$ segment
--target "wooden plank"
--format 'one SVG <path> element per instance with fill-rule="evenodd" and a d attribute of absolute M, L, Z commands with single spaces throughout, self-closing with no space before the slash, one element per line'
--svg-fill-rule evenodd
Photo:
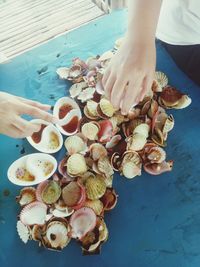
<path fill-rule="evenodd" d="M 0 51 L 4 52 L 9 58 L 13 57 L 25 51 L 54 37 L 79 26 L 104 14 L 91 0 L 56 0 L 58 1 L 52 0 L 7 0 L 8 1 L 2 5 L 0 1 Z"/>

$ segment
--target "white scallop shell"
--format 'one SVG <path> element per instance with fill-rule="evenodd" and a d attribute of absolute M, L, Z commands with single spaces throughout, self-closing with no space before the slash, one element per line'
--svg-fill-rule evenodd
<path fill-rule="evenodd" d="M 51 177 L 56 170 L 57 168 L 57 163 L 56 159 L 52 156 L 47 154 L 39 153 L 34 153 L 22 157 L 12 163 L 7 172 L 8 179 L 13 183 L 22 186 L 28 186 L 35 185 L 44 181 Z M 34 176 L 36 178 L 32 181 L 24 181 L 17 178 L 17 174 L 16 173 L 19 168 L 23 168 L 27 170 L 30 174 Z M 48 162 L 52 165 L 52 169 L 48 174 L 46 173 L 47 169 L 46 163 Z"/>
<path fill-rule="evenodd" d="M 16 226 L 18 234 L 21 240 L 25 243 L 27 243 L 30 237 L 30 232 L 29 228 L 20 221 L 17 221 L 17 226 Z"/>
<path fill-rule="evenodd" d="M 36 201 L 29 204 L 23 208 L 20 214 L 20 221 L 25 225 L 33 225 L 35 224 L 42 225 L 45 223 L 47 212 L 47 206 L 43 203 Z"/>
<path fill-rule="evenodd" d="M 65 67 L 61 67 L 57 69 L 56 72 L 58 75 L 60 79 L 68 79 L 69 75 L 70 69 Z"/>
<path fill-rule="evenodd" d="M 75 211 L 72 209 L 65 208 L 64 210 L 54 209 L 52 212 L 53 216 L 59 218 L 64 218 L 69 216 Z"/>
<path fill-rule="evenodd" d="M 46 153 L 55 153 L 59 151 L 62 147 L 63 143 L 63 138 L 59 130 L 52 124 L 40 119 L 35 119 L 30 121 L 35 124 L 42 124 L 47 125 L 42 132 L 41 139 L 42 140 L 38 143 L 35 143 L 31 137 L 32 136 L 27 137 L 27 141 L 36 149 L 41 152 Z M 59 146 L 55 147 L 53 147 L 51 140 L 51 136 L 50 138 L 51 133 L 53 133 L 57 135 L 59 142 Z"/>

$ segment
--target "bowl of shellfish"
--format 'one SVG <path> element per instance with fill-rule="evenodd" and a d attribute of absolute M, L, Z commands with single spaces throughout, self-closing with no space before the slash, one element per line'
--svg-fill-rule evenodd
<path fill-rule="evenodd" d="M 104 71 L 109 62 L 121 44 L 122 39 L 116 41 L 114 49 L 106 52 L 102 55 L 91 57 L 84 61 L 79 58 L 73 59 L 71 66 L 58 68 L 56 72 L 59 78 L 71 82 L 68 96 L 64 96 L 55 103 L 53 113 L 59 123 L 53 125 L 36 119 L 34 123 L 41 123 L 40 131 L 27 138 L 28 142 L 41 153 L 30 154 L 15 161 L 8 170 L 8 177 L 11 182 L 23 186 L 16 199 L 21 209 L 17 223 L 17 231 L 21 240 L 26 243 L 30 240 L 36 241 L 39 245 L 51 250 L 62 251 L 73 240 L 77 241 L 84 255 L 98 254 L 104 242 L 108 240 L 109 230 L 106 224 L 106 213 L 111 212 L 117 204 L 118 196 L 113 184 L 115 172 L 130 180 L 141 175 L 145 172 L 151 175 L 160 175 L 173 169 L 173 160 L 168 158 L 165 151 L 168 136 L 173 129 L 175 124 L 173 115 L 167 113 L 172 109 L 182 109 L 188 107 L 192 99 L 186 94 L 169 84 L 168 77 L 162 72 L 156 71 L 151 90 L 142 101 L 132 108 L 127 115 L 122 115 L 121 111 L 114 108 L 111 103 L 104 95 L 104 89 L 101 82 Z M 58 162 L 55 157 L 49 154 L 59 151 L 63 146 L 65 150 L 62 160 Z"/>

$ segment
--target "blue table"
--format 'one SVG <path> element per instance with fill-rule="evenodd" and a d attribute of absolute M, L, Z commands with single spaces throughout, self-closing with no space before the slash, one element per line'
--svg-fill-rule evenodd
<path fill-rule="evenodd" d="M 0 135 L 0 256 L 0 267 L 7 267 L 19 266 L 24 267 L 60 267 L 64 266 L 77 267 L 119 267 L 123 266 L 148 267 L 196 267 L 200 266 L 200 137 L 200 89 L 191 82 L 175 65 L 163 48 L 158 43 L 157 50 L 157 69 L 165 72 L 168 76 L 171 84 L 190 94 L 193 101 L 191 106 L 184 110 L 173 112 L 176 121 L 175 128 L 169 136 L 167 150 L 168 158 L 175 160 L 173 171 L 159 176 L 152 176 L 145 174 L 130 181 L 115 174 L 114 185 L 119 195 L 119 201 L 117 206 L 113 211 L 106 215 L 106 221 L 108 225 L 110 236 L 108 242 L 103 245 L 102 254 L 98 256 L 82 256 L 80 248 L 74 241 L 60 253 L 49 251 L 38 247 L 38 243 L 31 241 L 26 245 L 22 243 L 16 232 L 16 219 L 19 209 L 14 197 L 18 194 L 20 188 L 10 183 L 7 179 L 6 174 L 8 166 L 15 160 L 23 154 L 27 154 L 34 151 L 25 140 L 15 140 Z M 29 98 L 52 104 L 59 98 L 65 94 L 69 84 L 63 81 L 59 80 L 55 72 L 57 67 L 69 65 L 72 58 L 78 56 L 84 59 L 92 55 L 100 54 L 112 47 L 115 40 L 124 34 L 125 28 L 126 12 L 121 11 L 101 18 L 89 24 L 57 38 L 18 57 L 8 64 L 0 66 L 0 89 Z M 59 157 L 64 152 L 60 152 Z"/>

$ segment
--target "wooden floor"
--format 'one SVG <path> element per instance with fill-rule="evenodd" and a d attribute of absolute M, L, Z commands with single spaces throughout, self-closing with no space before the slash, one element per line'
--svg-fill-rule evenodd
<path fill-rule="evenodd" d="M 0 0 L 0 52 L 2 52 L 9 58 L 11 58 L 30 49 L 36 45 L 44 42 L 56 36 L 79 26 L 104 14 L 105 13 L 90 0 Z"/>

